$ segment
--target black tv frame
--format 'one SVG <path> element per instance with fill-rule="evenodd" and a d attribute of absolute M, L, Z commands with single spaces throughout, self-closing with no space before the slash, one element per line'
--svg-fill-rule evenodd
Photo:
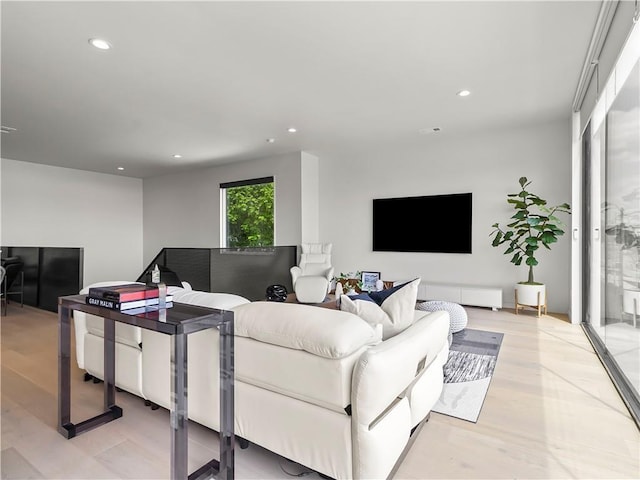
<path fill-rule="evenodd" d="M 372 199 L 372 251 L 385 252 L 445 253 L 468 254 L 472 253 L 472 192 L 446 194 Z"/>

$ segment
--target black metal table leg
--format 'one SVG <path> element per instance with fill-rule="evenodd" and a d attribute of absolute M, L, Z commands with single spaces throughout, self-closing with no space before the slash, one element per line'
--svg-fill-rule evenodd
<path fill-rule="evenodd" d="M 58 431 L 67 439 L 72 438 L 81 433 L 121 417 L 122 409 L 115 404 L 115 326 L 112 320 L 105 320 L 104 371 L 105 369 L 104 413 L 75 424 L 71 422 L 71 388 L 70 373 L 71 363 L 70 358 L 71 336 L 71 309 L 59 304 L 58 367 Z"/>
<path fill-rule="evenodd" d="M 234 479 L 234 446 L 235 442 L 234 427 L 234 326 L 233 315 L 225 314 L 225 321 L 219 326 L 220 346 L 220 420 L 220 462 L 218 479 Z"/>
<path fill-rule="evenodd" d="M 171 344 L 171 410 L 170 415 L 171 433 L 171 480 L 183 480 L 188 478 L 188 408 L 187 385 L 187 334 L 181 333 L 173 336 Z"/>
<path fill-rule="evenodd" d="M 58 431 L 67 438 L 75 437 L 75 430 L 71 424 L 70 409 L 70 346 L 71 340 L 70 323 L 70 309 L 60 305 L 59 310 L 58 341 L 58 388 L 59 392 L 58 399 Z"/>

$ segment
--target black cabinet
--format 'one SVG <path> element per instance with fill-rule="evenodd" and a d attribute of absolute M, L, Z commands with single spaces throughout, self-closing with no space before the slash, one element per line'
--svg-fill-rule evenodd
<path fill-rule="evenodd" d="M 38 247 L 2 246 L 2 257 L 19 257 L 24 263 L 24 303 L 31 306 L 54 312 L 58 311 L 58 297 L 77 294 L 83 287 L 83 249 L 70 247 Z"/>

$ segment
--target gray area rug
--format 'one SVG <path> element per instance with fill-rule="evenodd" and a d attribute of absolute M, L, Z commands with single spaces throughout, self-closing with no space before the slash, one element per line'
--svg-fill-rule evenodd
<path fill-rule="evenodd" d="M 459 332 L 454 333 L 447 363 L 444 367 L 445 384 L 440 398 L 432 410 L 436 412 L 473 422 L 477 422 L 493 373 L 504 334 L 500 333 L 470 329 L 465 329 Z"/>

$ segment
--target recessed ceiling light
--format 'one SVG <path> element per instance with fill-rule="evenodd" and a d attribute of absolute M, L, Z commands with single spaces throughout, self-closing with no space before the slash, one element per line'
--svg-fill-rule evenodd
<path fill-rule="evenodd" d="M 183 157 L 182 156 L 181 154 L 174 154 L 173 157 L 174 158 L 178 159 Z"/>
<path fill-rule="evenodd" d="M 275 138 L 268 138 L 267 137 L 266 142 L 271 144 L 274 143 L 275 143 Z"/>
<path fill-rule="evenodd" d="M 439 127 L 428 127 L 418 130 L 419 135 L 420 134 L 425 135 L 433 133 L 437 133 L 441 131 L 441 128 Z"/>
<path fill-rule="evenodd" d="M 103 50 L 107 50 L 111 48 L 111 47 L 110 43 L 105 40 L 96 38 L 91 38 L 93 39 L 89 39 L 89 43 L 96 48 Z"/>
<path fill-rule="evenodd" d="M 471 92 L 468 90 L 462 90 L 458 92 L 457 91 L 457 95 L 461 97 L 465 97 L 469 95 L 470 95 Z"/>
<path fill-rule="evenodd" d="M 290 133 L 296 133 L 297 131 L 298 130 L 294 127 L 289 127 L 287 131 Z"/>
<path fill-rule="evenodd" d="M 122 171 L 124 170 L 124 167 L 117 167 L 117 170 Z"/>

